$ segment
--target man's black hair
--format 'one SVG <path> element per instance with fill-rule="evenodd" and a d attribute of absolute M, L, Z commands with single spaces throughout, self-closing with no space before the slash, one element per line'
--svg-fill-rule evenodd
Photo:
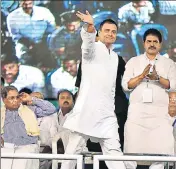
<path fill-rule="evenodd" d="M 1 91 L 1 96 L 3 99 L 7 97 L 9 91 L 14 90 L 16 90 L 18 93 L 18 89 L 14 86 L 8 86 L 4 87 Z"/>
<path fill-rule="evenodd" d="M 102 22 L 100 24 L 99 30 L 101 30 L 104 24 L 107 23 L 116 25 L 116 26 L 118 30 L 118 25 L 114 20 L 110 19 L 107 19 Z"/>
<path fill-rule="evenodd" d="M 58 91 L 57 96 L 57 100 L 58 100 L 61 93 L 66 92 L 70 94 L 72 97 L 74 101 L 74 96 L 72 92 L 66 89 L 62 89 Z"/>
<path fill-rule="evenodd" d="M 14 55 L 10 53 L 6 53 L 5 55 L 4 53 L 1 59 L 1 64 L 3 65 L 13 63 L 19 63 L 19 61 L 17 57 L 17 56 Z"/>
<path fill-rule="evenodd" d="M 23 88 L 18 92 L 20 93 L 24 93 L 22 92 L 29 94 L 33 93 L 32 92 L 32 90 L 28 88 Z"/>
<path fill-rule="evenodd" d="M 153 35 L 157 37 L 158 37 L 160 44 L 162 41 L 162 36 L 160 32 L 161 31 L 156 30 L 158 29 L 151 28 L 149 29 L 144 33 L 143 38 L 144 43 L 146 41 L 146 37 L 149 35 Z"/>

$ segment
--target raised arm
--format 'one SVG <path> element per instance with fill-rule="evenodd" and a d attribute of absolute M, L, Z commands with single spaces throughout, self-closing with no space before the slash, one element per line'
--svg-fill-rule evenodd
<path fill-rule="evenodd" d="M 86 60 L 92 60 L 94 58 L 95 54 L 95 42 L 96 34 L 96 30 L 94 26 L 93 17 L 88 13 L 90 12 L 86 11 L 86 14 L 84 14 L 78 11 L 76 14 L 82 21 L 86 23 L 86 24 L 83 25 L 81 32 L 81 37 L 83 42 L 82 43 L 82 58 Z"/>
<path fill-rule="evenodd" d="M 20 98 L 23 104 L 26 103 L 31 110 L 35 113 L 37 117 L 42 117 L 50 115 L 55 113 L 56 111 L 56 109 L 54 105 L 48 101 L 40 99 L 33 97 L 32 98 L 29 94 L 25 93 L 21 93 L 20 96 Z"/>

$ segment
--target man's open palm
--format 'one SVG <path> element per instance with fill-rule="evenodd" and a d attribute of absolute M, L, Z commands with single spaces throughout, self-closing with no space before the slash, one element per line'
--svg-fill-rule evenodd
<path fill-rule="evenodd" d="M 93 19 L 93 18 L 87 10 L 86 13 L 87 14 L 80 13 L 82 12 L 77 11 L 76 15 L 84 22 L 88 23 L 89 24 L 94 24 Z"/>

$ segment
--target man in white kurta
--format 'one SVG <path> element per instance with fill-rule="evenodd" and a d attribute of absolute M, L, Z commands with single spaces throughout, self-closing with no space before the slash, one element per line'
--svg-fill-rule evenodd
<path fill-rule="evenodd" d="M 83 41 L 82 48 L 82 78 L 79 93 L 74 107 L 72 113 L 68 114 L 66 121 L 65 119 L 64 127 L 74 131 L 70 136 L 69 142 L 66 149 L 66 154 L 79 154 L 83 150 L 85 142 L 89 138 L 100 143 L 102 150 L 103 154 L 114 155 L 122 155 L 119 141 L 118 126 L 117 120 L 114 111 L 115 106 L 114 105 L 115 89 L 117 68 L 118 66 L 118 57 L 116 53 L 112 49 L 112 44 L 115 41 L 117 32 L 117 26 L 115 22 L 111 20 L 106 20 L 101 24 L 99 33 L 100 41 L 95 43 L 96 32 L 93 24 L 93 20 L 91 15 L 87 11 L 85 15 L 79 12 L 76 15 L 84 21 L 88 23 L 84 25 L 81 31 L 81 36 Z M 107 161 L 106 163 L 109 169 L 124 169 L 125 167 L 123 162 L 119 161 Z M 75 169 L 75 163 L 71 161 L 63 161 L 61 169 Z"/>
<path fill-rule="evenodd" d="M 161 47 L 162 39 L 160 32 L 155 29 L 150 29 L 145 32 L 144 37 L 144 47 L 146 51 L 145 53 L 139 56 L 131 58 L 127 63 L 125 72 L 123 77 L 122 84 L 125 91 L 130 91 L 130 105 L 129 105 L 127 121 L 125 125 L 124 139 L 124 153 L 133 153 L 156 154 L 163 154 L 172 155 L 174 152 L 173 125 L 173 118 L 169 115 L 168 110 L 168 105 L 169 101 L 168 90 L 172 90 L 176 88 L 176 67 L 173 61 L 170 59 L 162 56 L 158 53 Z M 150 168 L 164 169 L 164 163 L 153 163 Z M 137 167 L 135 162 L 127 166 L 127 168 L 134 169 Z"/>

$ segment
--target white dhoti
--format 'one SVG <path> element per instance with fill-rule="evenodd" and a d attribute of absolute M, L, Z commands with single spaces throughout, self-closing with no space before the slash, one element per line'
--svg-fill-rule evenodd
<path fill-rule="evenodd" d="M 70 135 L 68 145 L 66 149 L 65 154 L 79 154 L 84 151 L 85 145 L 87 141 L 90 137 L 75 132 L 71 132 Z M 103 139 L 97 138 L 92 138 L 90 139 L 95 140 L 100 143 L 101 148 L 104 155 L 123 155 L 123 154 L 120 147 L 119 138 L 118 136 L 114 136 L 114 138 L 105 139 L 104 137 Z M 119 168 L 120 169 L 125 169 L 125 166 L 123 162 L 121 161 L 113 161 L 115 162 L 109 161 L 105 161 L 109 169 L 115 169 Z M 76 164 L 76 161 L 74 160 L 66 160 L 62 162 L 62 164 L 61 169 L 74 169 Z"/>
<path fill-rule="evenodd" d="M 2 157 L 1 162 L 1 169 L 39 169 L 39 159 L 3 159 Z M 39 152 L 39 148 L 37 144 L 33 144 L 22 146 L 15 146 L 12 144 L 8 144 L 8 146 L 6 146 L 6 142 L 3 148 L 1 148 L 1 153 L 37 153 Z"/>
<path fill-rule="evenodd" d="M 173 155 L 174 153 L 174 145 L 173 128 L 172 124 L 173 122 L 173 118 L 171 118 L 168 114 L 167 110 L 168 110 L 167 106 L 163 107 L 156 106 L 150 105 L 152 106 L 141 104 L 132 105 L 129 106 L 129 112 L 127 121 L 125 125 L 124 134 L 124 153 L 144 154 Z M 150 167 L 150 169 L 164 169 L 164 163 L 160 162 L 154 162 Z M 138 163 L 129 161 L 125 162 L 126 166 L 127 169 L 136 169 Z"/>

